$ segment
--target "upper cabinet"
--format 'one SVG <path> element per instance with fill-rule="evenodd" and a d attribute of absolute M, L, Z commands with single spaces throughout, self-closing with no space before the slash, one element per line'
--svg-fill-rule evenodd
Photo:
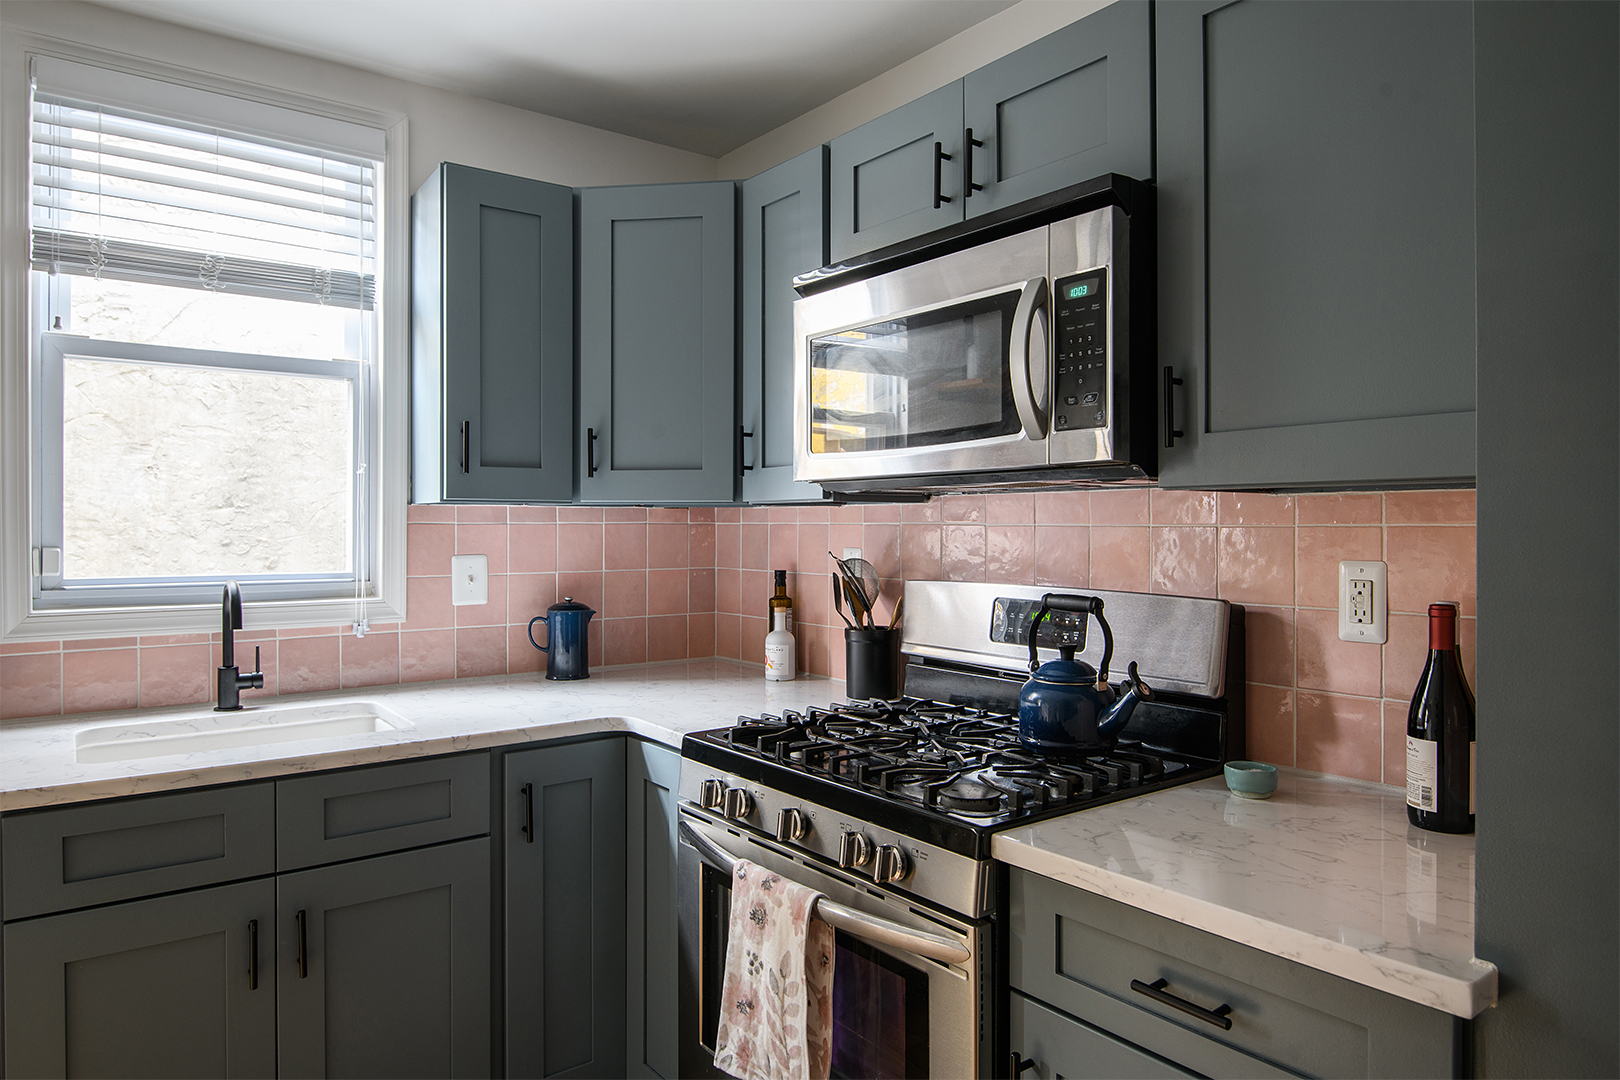
<path fill-rule="evenodd" d="M 794 482 L 794 373 L 795 353 L 792 278 L 827 263 L 826 147 L 818 147 L 744 182 L 741 189 L 742 411 L 740 418 L 742 494 L 747 503 L 821 501 L 826 497 L 819 485 Z"/>
<path fill-rule="evenodd" d="M 1169 401 L 1161 401 L 1175 445 L 1161 451 L 1160 481 L 1167 487 L 1259 488 L 1372 486 L 1471 482 L 1475 472 L 1474 17 L 1471 5 L 1261 2 L 1161 4 L 1157 15 L 1159 279 L 1159 343 Z"/>
<path fill-rule="evenodd" d="M 580 400 L 578 426 L 578 485 L 581 501 L 608 503 L 726 503 L 736 494 L 736 185 L 728 182 L 584 189 L 579 203 Z"/>
<path fill-rule="evenodd" d="M 1145 0 L 1121 1 L 831 141 L 831 259 L 837 261 L 893 244 L 1111 171 L 1146 180 L 1153 177 L 1152 42 L 1151 9 Z"/>
<path fill-rule="evenodd" d="M 573 491 L 573 196 L 570 188 L 445 163 L 420 188 L 413 199 L 413 502 L 568 502 Z"/>

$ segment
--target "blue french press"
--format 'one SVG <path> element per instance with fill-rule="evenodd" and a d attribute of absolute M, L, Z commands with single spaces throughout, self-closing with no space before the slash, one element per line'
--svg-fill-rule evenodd
<path fill-rule="evenodd" d="M 563 601 L 550 606 L 545 614 L 531 620 L 528 628 L 529 638 L 535 648 L 547 654 L 547 668 L 545 677 L 549 680 L 573 680 L 589 678 L 587 625 L 595 610 L 566 596 Z M 547 628 L 547 645 L 542 645 L 535 640 L 533 632 L 535 623 L 545 621 Z"/>

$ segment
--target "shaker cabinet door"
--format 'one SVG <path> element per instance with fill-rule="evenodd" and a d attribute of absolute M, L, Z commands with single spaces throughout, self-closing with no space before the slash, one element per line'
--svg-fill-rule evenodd
<path fill-rule="evenodd" d="M 571 500 L 573 484 L 573 194 L 568 188 L 445 162 L 421 188 L 413 199 L 413 501 L 551 502 Z"/>
<path fill-rule="evenodd" d="M 1160 362 L 1181 385 L 1160 382 L 1174 445 L 1161 451 L 1160 481 L 1166 487 L 1260 488 L 1471 483 L 1475 472 L 1475 262 L 1473 9 L 1467 3 L 1238 2 L 1160 4 L 1156 21 Z"/>
<path fill-rule="evenodd" d="M 742 499 L 748 503 L 821 502 L 825 497 L 820 485 L 793 481 L 795 350 L 792 278 L 827 263 L 826 147 L 817 147 L 742 183 L 742 375 Z"/>

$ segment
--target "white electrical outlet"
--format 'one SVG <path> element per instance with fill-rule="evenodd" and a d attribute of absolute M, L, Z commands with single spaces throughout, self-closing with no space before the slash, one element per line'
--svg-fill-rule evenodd
<path fill-rule="evenodd" d="M 1341 561 L 1339 572 L 1339 637 L 1346 641 L 1380 644 L 1387 642 L 1387 564 L 1381 561 Z"/>
<path fill-rule="evenodd" d="M 857 547 L 845 547 L 843 550 L 843 559 L 847 561 L 854 559 L 858 559 L 862 557 L 862 549 Z"/>
<path fill-rule="evenodd" d="M 458 555 L 451 558 L 451 601 L 454 606 L 482 605 L 488 603 L 488 582 L 487 555 Z"/>

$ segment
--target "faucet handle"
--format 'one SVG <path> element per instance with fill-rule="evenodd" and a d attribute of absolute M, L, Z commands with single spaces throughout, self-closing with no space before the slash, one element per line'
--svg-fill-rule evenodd
<path fill-rule="evenodd" d="M 262 675 L 262 669 L 260 659 L 260 646 L 255 646 L 255 662 L 252 674 Z M 1134 676 L 1134 664 L 1132 672 Z"/>

